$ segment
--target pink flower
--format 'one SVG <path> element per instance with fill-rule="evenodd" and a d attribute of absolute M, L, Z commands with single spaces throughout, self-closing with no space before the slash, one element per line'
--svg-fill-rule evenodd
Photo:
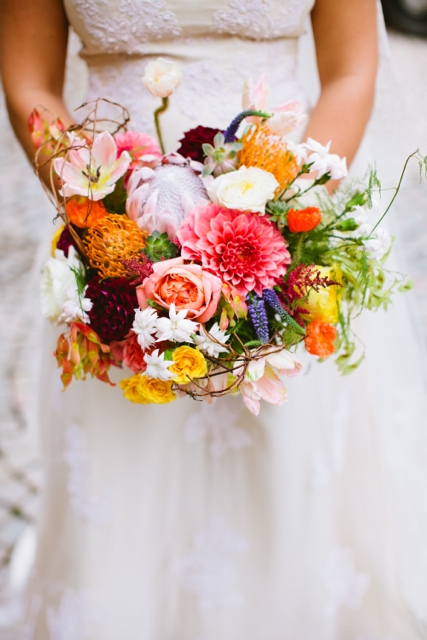
<path fill-rule="evenodd" d="M 247 407 L 254 415 L 258 415 L 260 409 L 260 405 L 259 401 L 262 399 L 271 404 L 278 406 L 283 405 L 287 400 L 287 390 L 280 379 L 267 364 L 261 377 L 255 381 L 250 381 L 244 380 L 239 387 L 245 403 Z"/>
<path fill-rule="evenodd" d="M 129 218 L 137 223 L 141 230 L 151 233 L 155 230 L 168 233 L 169 238 L 173 239 L 182 221 L 188 214 L 199 198 L 207 198 L 207 194 L 199 173 L 203 166 L 199 163 L 185 159 L 177 154 L 168 154 L 162 158 L 161 163 L 158 159 L 155 166 L 150 167 L 146 166 L 135 169 L 128 182 L 127 193 L 126 211 Z"/>
<path fill-rule="evenodd" d="M 134 373 L 140 372 L 145 370 L 147 366 L 144 357 L 147 352 L 142 350 L 142 349 L 138 342 L 138 336 L 135 332 L 131 330 L 127 338 L 124 342 L 123 353 L 123 360 L 127 367 Z"/>
<path fill-rule="evenodd" d="M 55 158 L 54 163 L 54 168 L 62 183 L 61 195 L 68 197 L 75 195 L 85 196 L 97 201 L 114 191 L 116 182 L 125 174 L 131 162 L 131 158 L 126 150 L 117 159 L 117 148 L 113 137 L 107 132 L 103 132 L 96 136 L 91 147 L 82 141 L 74 140 L 73 147 L 68 153 L 66 158 Z"/>
<path fill-rule="evenodd" d="M 137 297 L 140 308 L 144 311 L 148 306 L 147 299 L 153 300 L 163 307 L 169 309 L 173 303 L 177 312 L 184 309 L 188 310 L 187 319 L 195 319 L 199 322 L 204 323 L 208 321 L 216 311 L 221 292 L 222 281 L 213 274 L 203 270 L 201 266 L 193 264 L 185 264 L 182 257 L 153 263 L 153 274 L 148 278 L 137 289 Z"/>
<path fill-rule="evenodd" d="M 214 273 L 237 290 L 243 296 L 253 289 L 261 296 L 263 288 L 272 288 L 280 277 L 286 272 L 286 267 L 291 261 L 286 242 L 275 225 L 264 218 L 249 213 L 226 208 L 213 204 L 206 206 L 199 206 L 194 208 L 179 230 L 177 236 L 182 245 L 182 257 L 188 260 L 200 261 L 203 267 Z"/>
<path fill-rule="evenodd" d="M 146 134 L 133 131 L 127 131 L 127 132 L 115 135 L 114 139 L 117 146 L 117 157 L 119 158 L 123 151 L 127 151 L 132 159 L 129 169 L 133 170 L 138 164 L 139 159 L 145 156 L 161 157 L 161 151 L 159 146 L 153 138 Z"/>

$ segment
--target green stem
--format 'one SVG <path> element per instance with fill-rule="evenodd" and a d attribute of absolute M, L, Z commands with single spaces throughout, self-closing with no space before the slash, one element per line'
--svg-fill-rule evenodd
<path fill-rule="evenodd" d="M 301 259 L 301 255 L 302 245 L 304 237 L 304 232 L 300 232 L 300 235 L 298 239 L 296 247 L 294 263 L 299 266 Z"/>
<path fill-rule="evenodd" d="M 162 97 L 162 105 L 154 111 L 154 117 L 157 134 L 159 141 L 161 149 L 163 156 L 165 153 L 165 149 L 162 136 L 159 119 L 159 115 L 164 112 L 165 112 L 168 107 L 168 97 Z"/>

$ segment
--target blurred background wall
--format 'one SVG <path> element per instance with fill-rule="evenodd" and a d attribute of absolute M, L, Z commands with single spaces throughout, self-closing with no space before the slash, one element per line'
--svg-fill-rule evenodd
<path fill-rule="evenodd" d="M 41 265 L 42 248 L 53 233 L 51 223 L 55 213 L 15 138 L 8 121 L 2 92 L 0 98 L 0 402 L 0 603 L 10 557 L 16 541 L 36 521 L 42 477 L 38 436 L 34 421 L 38 372 L 37 366 L 40 350 L 40 312 L 37 281 Z M 383 0 L 389 20 L 394 26 L 417 31 L 418 36 L 389 31 L 390 49 L 400 97 L 404 104 L 402 115 L 395 123 L 396 137 L 404 129 L 410 150 L 420 149 L 427 156 L 427 0 Z M 420 185 L 418 169 L 414 162 L 406 176 L 395 211 L 396 230 L 399 235 L 406 270 L 414 281 L 414 302 L 421 335 L 427 340 L 427 181 Z M 85 76 L 84 63 L 75 60 L 80 44 L 74 35 L 70 42 L 69 86 L 76 86 L 73 78 Z M 71 90 L 68 96 L 69 105 L 76 108 L 83 98 Z M 402 151 L 397 147 L 394 153 L 398 154 Z M 402 166 L 405 158 L 398 158 Z"/>

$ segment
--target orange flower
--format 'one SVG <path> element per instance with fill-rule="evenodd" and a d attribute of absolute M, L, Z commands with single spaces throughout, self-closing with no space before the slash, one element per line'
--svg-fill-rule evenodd
<path fill-rule="evenodd" d="M 244 145 L 238 154 L 240 166 L 253 167 L 257 167 L 273 174 L 280 185 L 276 191 L 276 195 L 280 193 L 294 180 L 298 173 L 298 166 L 296 160 L 288 150 L 280 137 L 271 135 L 266 127 L 249 130 L 241 141 Z"/>
<path fill-rule="evenodd" d="M 322 216 L 318 207 L 307 207 L 307 208 L 300 210 L 289 209 L 288 214 L 288 223 L 290 231 L 294 233 L 299 232 L 304 232 L 312 230 L 321 222 Z"/>
<path fill-rule="evenodd" d="M 325 358 L 333 354 L 335 350 L 334 343 L 336 336 L 336 329 L 328 323 L 322 322 L 319 320 L 315 320 L 308 325 L 305 341 L 305 347 L 310 354 L 320 356 L 321 358 Z"/>
<path fill-rule="evenodd" d="M 145 238 L 147 233 L 141 232 L 137 224 L 124 215 L 108 214 L 89 229 L 84 239 L 87 255 L 91 266 L 97 269 L 102 277 L 127 277 L 127 268 L 120 262 L 138 256 L 140 250 L 146 246 Z"/>
<path fill-rule="evenodd" d="M 66 213 L 71 223 L 81 228 L 85 228 L 93 226 L 97 221 L 108 215 L 108 213 L 102 201 L 94 201 L 81 197 L 83 198 L 69 199 L 66 204 Z"/>

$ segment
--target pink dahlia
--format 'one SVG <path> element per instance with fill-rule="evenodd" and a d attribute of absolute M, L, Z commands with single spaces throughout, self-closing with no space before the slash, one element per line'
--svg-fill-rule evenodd
<path fill-rule="evenodd" d="M 133 170 L 138 164 L 139 159 L 143 156 L 150 156 L 161 157 L 161 151 L 159 146 L 153 138 L 146 134 L 133 131 L 127 131 L 127 132 L 115 135 L 114 139 L 117 146 L 117 157 L 119 157 L 123 151 L 127 151 L 131 157 L 132 161 L 129 169 Z"/>
<path fill-rule="evenodd" d="M 272 287 L 286 271 L 286 267 L 291 261 L 286 242 L 275 225 L 264 218 L 250 213 L 225 208 L 215 204 L 195 207 L 178 231 L 178 238 L 182 245 L 181 255 L 184 259 L 200 261 L 204 267 L 237 289 L 240 295 L 245 295 L 252 290 L 261 295 L 263 289 Z"/>

